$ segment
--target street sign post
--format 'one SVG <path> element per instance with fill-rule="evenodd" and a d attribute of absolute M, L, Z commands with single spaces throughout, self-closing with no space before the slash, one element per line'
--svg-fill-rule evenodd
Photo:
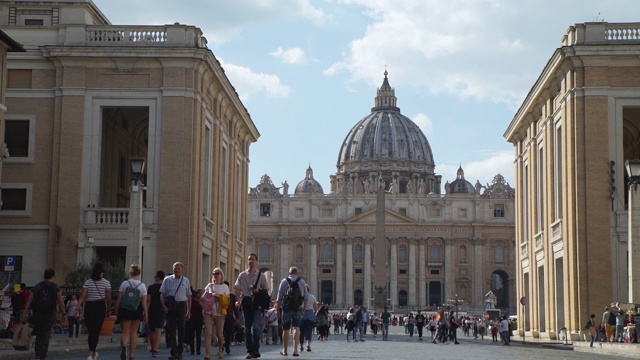
<path fill-rule="evenodd" d="M 522 334 L 523 340 L 522 338 L 523 345 L 525 342 L 525 318 L 526 320 L 525 311 L 525 307 L 527 304 L 527 298 L 523 296 L 523 297 L 520 298 L 520 303 L 522 306 L 523 307 L 521 321 L 522 330 Z"/>
<path fill-rule="evenodd" d="M 16 256 L 6 256 L 5 258 L 4 271 L 14 271 L 16 263 Z"/>

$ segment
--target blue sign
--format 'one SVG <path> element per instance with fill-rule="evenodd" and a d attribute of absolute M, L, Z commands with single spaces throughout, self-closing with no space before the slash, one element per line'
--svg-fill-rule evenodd
<path fill-rule="evenodd" d="M 14 271 L 14 270 L 16 263 L 16 256 L 6 256 L 5 259 L 4 271 Z"/>

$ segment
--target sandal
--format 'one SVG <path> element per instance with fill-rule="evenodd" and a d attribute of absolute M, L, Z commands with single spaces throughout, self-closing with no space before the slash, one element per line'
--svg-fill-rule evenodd
<path fill-rule="evenodd" d="M 280 355 L 284 356 L 288 356 L 288 354 L 283 351 L 280 351 Z"/>
<path fill-rule="evenodd" d="M 311 350 L 310 346 L 307 346 L 306 350 L 308 351 L 306 352 L 310 352 Z"/>
<path fill-rule="evenodd" d="M 298 357 L 300 355 L 297 353 L 293 353 L 294 358 L 295 357 Z"/>

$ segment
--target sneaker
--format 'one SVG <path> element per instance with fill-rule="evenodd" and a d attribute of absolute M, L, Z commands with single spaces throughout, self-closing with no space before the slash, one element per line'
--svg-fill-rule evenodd
<path fill-rule="evenodd" d="M 222 359 L 224 355 L 223 353 L 224 352 L 220 350 L 219 352 L 218 350 L 218 358 L 221 359 Z"/>
<path fill-rule="evenodd" d="M 212 359 L 210 358 L 213 356 L 209 353 L 208 352 L 204 358 L 206 360 Z"/>
<path fill-rule="evenodd" d="M 157 351 L 153 351 L 152 350 L 151 355 L 153 358 L 158 358 L 159 356 L 159 355 Z"/>
<path fill-rule="evenodd" d="M 253 357 L 251 353 L 247 353 L 246 357 L 244 358 L 247 359 L 252 359 Z"/>
<path fill-rule="evenodd" d="M 121 347 L 120 360 L 127 360 L 126 351 L 127 351 L 127 347 L 123 345 L 121 345 Z"/>

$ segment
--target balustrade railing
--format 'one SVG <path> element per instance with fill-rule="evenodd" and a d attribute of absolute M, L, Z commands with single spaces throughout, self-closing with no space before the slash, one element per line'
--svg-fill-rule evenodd
<path fill-rule="evenodd" d="M 108 225 L 127 225 L 129 217 L 129 208 L 93 208 L 85 210 L 85 224 Z"/>

